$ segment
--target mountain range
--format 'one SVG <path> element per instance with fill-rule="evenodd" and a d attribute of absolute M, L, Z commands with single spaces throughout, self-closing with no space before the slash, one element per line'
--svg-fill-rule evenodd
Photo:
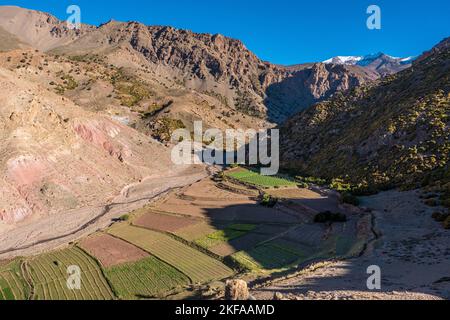
<path fill-rule="evenodd" d="M 163 172 L 175 172 L 169 161 L 169 149 L 165 147 L 173 130 L 180 128 L 192 129 L 193 121 L 202 120 L 205 127 L 255 129 L 280 126 L 282 135 L 282 158 L 284 167 L 306 174 L 329 178 L 340 177 L 364 186 L 417 185 L 429 173 L 444 168 L 448 161 L 449 95 L 448 76 L 448 39 L 415 60 L 395 58 L 382 54 L 360 57 L 338 57 L 327 61 L 289 66 L 282 66 L 263 61 L 245 47 L 241 41 L 216 34 L 201 34 L 164 26 L 147 26 L 140 23 L 110 21 L 99 26 L 82 25 L 80 30 L 69 30 L 65 23 L 46 13 L 14 7 L 0 7 L 0 89 L 1 109 L 0 204 L 0 221 L 15 223 L 29 218 L 103 203 L 128 185 Z"/>
<path fill-rule="evenodd" d="M 361 187 L 383 189 L 395 187 L 419 188 L 430 182 L 430 173 L 440 172 L 447 177 L 443 182 L 442 187 L 449 181 L 450 127 L 450 37 L 440 43 L 432 50 L 419 57 L 411 68 L 368 84 L 353 89 L 345 94 L 340 93 L 328 101 L 319 103 L 291 118 L 283 127 L 283 147 L 282 158 L 286 166 L 311 175 L 330 178 L 340 177 Z"/>
<path fill-rule="evenodd" d="M 390 56 L 383 53 L 378 53 L 362 56 L 340 56 L 334 57 L 323 62 L 324 63 L 328 64 L 351 65 L 355 66 L 356 65 L 364 68 L 378 73 L 382 77 L 392 74 L 396 73 L 410 67 L 414 61 L 417 57 L 412 56 L 404 58 L 399 58 Z"/>

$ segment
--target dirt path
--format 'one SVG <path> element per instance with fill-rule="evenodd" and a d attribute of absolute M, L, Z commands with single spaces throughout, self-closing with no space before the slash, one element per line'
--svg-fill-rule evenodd
<path fill-rule="evenodd" d="M 204 166 L 186 169 L 168 176 L 152 177 L 144 180 L 140 183 L 127 186 L 112 202 L 102 207 L 92 208 L 84 208 L 44 218 L 35 223 L 0 234 L 0 259 L 8 259 L 20 256 L 34 255 L 66 245 L 70 242 L 75 241 L 98 230 L 109 226 L 112 220 L 141 207 L 173 190 L 194 183 L 209 175 Z"/>
<path fill-rule="evenodd" d="M 345 261 L 336 261 L 289 279 L 275 281 L 264 287 L 253 290 L 253 295 L 259 299 L 271 299 L 275 292 L 280 292 L 286 297 L 294 299 L 450 299 L 450 232 L 445 230 L 431 219 L 432 208 L 423 205 L 416 192 L 405 192 L 389 191 L 363 199 L 363 205 L 373 209 L 374 232 L 379 236 L 368 245 L 361 257 Z M 371 292 L 367 287 L 367 268 L 372 265 L 378 265 L 381 269 L 381 290 Z"/>

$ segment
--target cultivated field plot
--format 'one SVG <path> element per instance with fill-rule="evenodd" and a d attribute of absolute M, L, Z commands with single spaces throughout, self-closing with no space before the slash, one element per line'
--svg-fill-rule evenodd
<path fill-rule="evenodd" d="M 256 270 L 260 269 L 265 270 L 272 270 L 286 267 L 304 258 L 303 254 L 294 248 L 275 242 L 270 242 L 247 251 L 241 251 L 231 256 L 238 263 L 250 270 Z"/>
<path fill-rule="evenodd" d="M 102 266 L 106 268 L 125 263 L 138 261 L 150 255 L 141 249 L 134 246 L 120 239 L 115 238 L 107 234 L 96 234 L 82 240 L 79 244 L 80 247 L 98 260 Z"/>
<path fill-rule="evenodd" d="M 242 168 L 234 169 L 226 173 L 226 175 L 239 181 L 253 185 L 259 187 L 267 188 L 278 187 L 287 187 L 291 186 L 293 187 L 297 185 L 295 181 L 287 179 L 287 178 L 271 176 L 265 176 L 261 175 L 257 172 Z"/>
<path fill-rule="evenodd" d="M 80 249 L 76 247 L 72 247 L 67 249 L 53 252 L 35 257 L 28 262 L 28 268 L 34 287 L 34 292 L 33 299 L 56 300 L 109 300 L 115 298 L 96 261 L 90 257 Z M 67 271 L 69 266 L 78 266 L 81 271 L 81 290 L 70 290 L 67 285 L 68 276 Z"/>
<path fill-rule="evenodd" d="M 228 242 L 232 240 L 243 236 L 256 228 L 256 225 L 248 224 L 233 224 L 223 229 L 207 235 L 201 238 L 196 240 L 195 243 L 205 248 L 210 248 L 217 245 Z"/>
<path fill-rule="evenodd" d="M 134 225 L 142 227 L 153 230 L 165 232 L 173 233 L 180 230 L 199 223 L 199 221 L 194 219 L 190 219 L 190 218 L 171 215 L 158 213 L 154 212 L 149 212 L 140 216 L 132 222 Z"/>
<path fill-rule="evenodd" d="M 209 221 L 205 221 L 184 228 L 174 232 L 174 234 L 186 240 L 191 242 L 206 236 L 226 227 L 230 223 L 219 223 L 215 222 L 213 226 Z"/>
<path fill-rule="evenodd" d="M 202 283 L 214 280 L 224 279 L 232 275 L 233 271 L 221 262 L 189 246 L 184 244 L 165 234 L 132 226 L 125 224 L 117 224 L 108 231 L 115 236 L 123 239 L 143 249 L 179 270 L 189 277 L 193 283 Z"/>
<path fill-rule="evenodd" d="M 112 286 L 115 293 L 120 299 L 129 300 L 143 298 L 163 298 L 164 294 L 173 289 L 190 284 L 189 278 L 176 269 L 153 256 L 150 256 L 139 261 L 132 263 L 127 263 L 105 269 L 105 273 Z"/>
<path fill-rule="evenodd" d="M 217 221 L 239 223 L 295 223 L 301 221 L 299 217 L 281 212 L 275 209 L 262 206 L 256 201 L 248 201 L 244 203 L 239 203 L 234 201 L 215 203 L 207 203 L 199 201 L 191 201 L 180 199 L 175 195 L 172 195 L 163 202 L 156 205 L 154 210 L 180 215 L 184 215 L 211 220 L 215 222 Z"/>
<path fill-rule="evenodd" d="M 24 300 L 28 298 L 29 292 L 29 286 L 24 279 L 22 275 L 21 268 L 21 260 L 16 260 L 9 263 L 0 266 L 0 300 Z"/>
<path fill-rule="evenodd" d="M 184 191 L 183 194 L 185 197 L 194 199 L 195 200 L 208 200 L 217 201 L 236 200 L 234 201 L 248 200 L 249 196 L 228 191 L 217 187 L 215 183 L 210 179 L 205 179 L 191 186 Z M 249 191 L 243 187 L 237 186 L 234 188 L 240 188 L 243 190 Z"/>
<path fill-rule="evenodd" d="M 248 251 L 256 246 L 261 243 L 269 240 L 288 230 L 288 229 L 293 226 L 289 225 L 284 226 L 280 225 L 259 225 L 250 231 L 240 236 L 225 242 L 218 243 L 208 248 L 208 250 L 216 254 L 224 257 L 232 254 L 239 251 Z"/>
<path fill-rule="evenodd" d="M 315 192 L 308 189 L 295 187 L 295 188 L 273 189 L 267 190 L 267 193 L 272 196 L 276 197 L 280 199 L 321 199 L 322 197 L 321 195 Z"/>

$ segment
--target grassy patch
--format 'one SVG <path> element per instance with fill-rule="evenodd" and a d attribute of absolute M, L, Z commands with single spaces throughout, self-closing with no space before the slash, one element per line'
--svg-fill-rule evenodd
<path fill-rule="evenodd" d="M 255 229 L 256 227 L 255 225 L 247 224 L 237 224 L 228 227 L 223 230 L 218 231 L 208 235 L 195 241 L 195 243 L 205 248 L 210 248 L 214 246 L 224 242 L 228 242 L 232 240 L 240 237 Z"/>
<path fill-rule="evenodd" d="M 250 170 L 244 168 L 226 173 L 227 176 L 235 179 L 239 181 L 260 187 L 268 188 L 273 187 L 281 187 L 296 186 L 297 184 L 292 180 L 283 177 L 269 176 L 265 176 L 261 175 L 257 172 Z"/>

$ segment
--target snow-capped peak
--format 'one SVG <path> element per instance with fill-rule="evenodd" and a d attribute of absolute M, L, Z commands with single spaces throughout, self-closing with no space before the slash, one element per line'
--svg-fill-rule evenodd
<path fill-rule="evenodd" d="M 329 59 L 323 62 L 324 63 L 329 64 L 333 63 L 334 64 L 348 64 L 352 65 L 357 64 L 357 62 L 361 60 L 364 57 L 358 56 L 338 56 Z"/>
<path fill-rule="evenodd" d="M 392 62 L 397 62 L 401 64 L 409 64 L 417 58 L 413 56 L 405 58 L 401 58 L 390 56 L 380 52 L 380 53 L 366 55 L 364 56 L 337 56 L 327 60 L 323 61 L 323 63 L 328 64 L 354 65 L 363 66 L 367 66 L 373 63 L 376 59 L 392 60 Z"/>

